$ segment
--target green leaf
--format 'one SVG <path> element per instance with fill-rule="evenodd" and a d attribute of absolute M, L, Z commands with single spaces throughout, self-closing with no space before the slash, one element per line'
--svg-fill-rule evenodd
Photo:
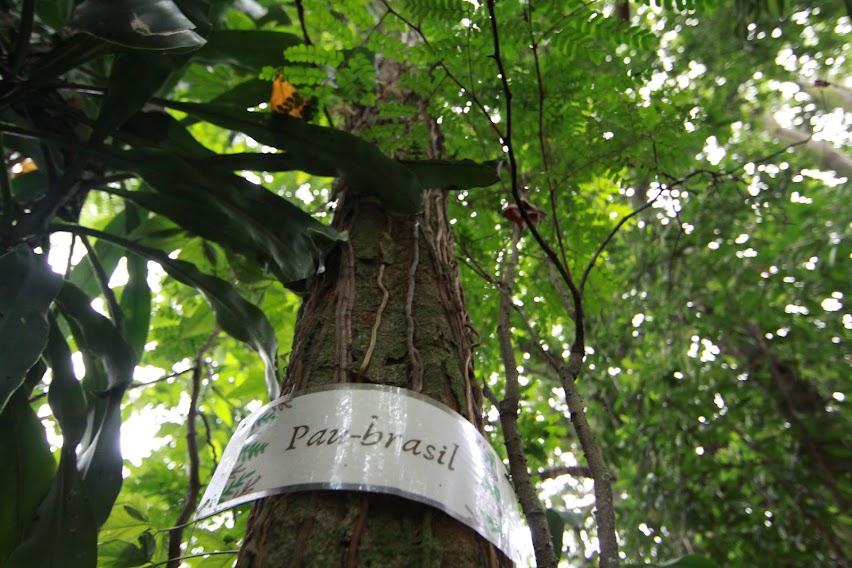
<path fill-rule="evenodd" d="M 153 535 L 149 530 L 139 536 L 137 544 L 119 540 L 111 540 L 98 545 L 98 568 L 128 568 L 143 565 L 150 561 L 156 549 L 156 542 Z"/>
<path fill-rule="evenodd" d="M 202 163 L 195 167 L 176 156 L 155 148 L 128 151 L 125 155 L 132 167 L 163 196 L 142 195 L 138 196 L 133 192 L 123 194 L 144 206 L 168 216 L 188 229 L 225 246 L 236 246 L 235 251 L 268 262 L 269 267 L 283 284 L 292 285 L 315 275 L 327 250 L 342 237 L 336 231 L 318 222 L 285 199 L 240 177 Z"/>
<path fill-rule="evenodd" d="M 207 44 L 193 55 L 193 59 L 202 63 L 219 64 L 243 68 L 256 74 L 260 72 L 264 66 L 280 66 L 284 60 L 282 55 L 285 49 L 291 46 L 302 44 L 302 39 L 295 35 L 282 32 L 263 30 L 214 30 L 207 39 Z"/>
<path fill-rule="evenodd" d="M 0 342 L 3 352 L 0 362 L 0 413 L 10 397 L 23 381 L 27 370 L 35 364 L 44 349 L 48 336 L 47 312 L 62 283 L 62 278 L 51 270 L 44 255 L 35 255 L 27 245 L 21 244 L 0 257 Z"/>
<path fill-rule="evenodd" d="M 478 163 L 471 160 L 399 160 L 405 167 L 414 173 L 418 180 L 421 189 L 445 188 L 462 189 L 491 186 L 499 181 L 499 162 Z"/>
<path fill-rule="evenodd" d="M 48 401 L 54 414 L 62 429 L 63 443 L 59 468 L 48 493 L 38 508 L 36 519 L 26 538 L 14 551 L 3 568 L 94 568 L 96 561 L 97 527 L 89 496 L 77 468 L 76 447 L 85 430 L 86 410 L 83 394 L 79 384 L 73 373 L 70 350 L 56 323 L 53 319 L 51 323 L 46 354 L 51 366 L 53 376 L 48 395 Z"/>
<path fill-rule="evenodd" d="M 172 0 L 86 0 L 78 6 L 73 13 L 71 25 L 77 29 L 107 42 L 133 49 L 165 51 L 184 51 L 196 49 L 204 45 L 205 41 L 201 36 L 194 32 L 195 24 L 185 16 Z"/>
<path fill-rule="evenodd" d="M 74 0 L 36 0 L 35 8 L 36 14 L 41 20 L 56 30 L 64 27 L 70 16 L 74 7 Z"/>
<path fill-rule="evenodd" d="M 36 520 L 27 538 L 10 556 L 3 568 L 95 568 L 97 559 L 97 531 L 90 501 L 77 469 L 73 446 L 64 445 L 58 473 L 47 495 L 38 509 Z"/>
<path fill-rule="evenodd" d="M 95 296 L 102 291 L 90 259 L 86 258 L 74 266 L 68 279 L 89 296 Z M 93 247 L 96 255 L 102 266 L 107 277 L 111 276 L 123 255 L 122 249 L 108 242 L 98 240 Z M 125 210 L 115 215 L 107 224 L 103 230 L 112 234 L 127 235 L 127 211 Z"/>
<path fill-rule="evenodd" d="M 101 141 L 139 110 L 168 80 L 185 58 L 164 55 L 160 53 L 132 52 L 117 55 L 112 64 L 108 86 L 102 101 L 97 119 L 90 137 L 90 141 Z"/>
<path fill-rule="evenodd" d="M 115 325 L 91 307 L 91 298 L 70 282 L 65 282 L 57 300 L 61 312 L 69 323 L 76 342 L 86 361 L 86 377 L 84 381 L 88 397 L 87 427 L 79 453 L 79 468 L 92 500 L 97 524 L 102 524 L 108 517 L 113 504 L 121 488 L 123 462 L 120 448 L 121 402 L 124 391 L 131 382 L 136 361 L 135 354 Z"/>
<path fill-rule="evenodd" d="M 345 179 L 348 187 L 352 192 L 376 196 L 390 212 L 403 214 L 414 214 L 420 210 L 422 203 L 422 193 L 414 174 L 397 161 L 384 155 L 378 147 L 354 135 L 338 130 L 309 124 L 301 120 L 282 115 L 270 115 L 205 104 L 169 101 L 168 105 L 225 128 L 245 133 L 262 143 L 288 151 L 288 166 L 311 174 L 325 176 L 336 175 Z"/>
<path fill-rule="evenodd" d="M 147 260 L 136 255 L 127 255 L 127 261 L 128 281 L 120 297 L 119 304 L 123 315 L 124 333 L 135 354 L 136 362 L 140 361 L 143 355 L 149 329 L 151 316 L 151 291 L 147 281 Z M 126 208 L 128 220 L 128 230 L 132 232 L 140 224 L 140 212 L 130 204 L 126 204 Z"/>
<path fill-rule="evenodd" d="M 87 234 L 110 241 L 161 265 L 168 274 L 180 282 L 198 289 L 204 296 L 215 312 L 218 325 L 231 336 L 245 343 L 258 352 L 266 366 L 266 381 L 271 399 L 278 398 L 277 370 L 276 364 L 277 342 L 273 328 L 261 310 L 241 297 L 234 287 L 225 281 L 214 276 L 202 273 L 191 263 L 171 258 L 164 252 L 115 236 L 82 227 L 55 225 L 56 229 Z"/>
<path fill-rule="evenodd" d="M 36 509 L 49 490 L 55 469 L 55 463 L 45 436 L 44 428 L 27 400 L 28 394 L 21 388 L 10 400 L 0 417 L 0 502 L 4 504 L 0 509 L 0 565 L 22 539 L 33 520 Z"/>
<path fill-rule="evenodd" d="M 48 392 L 48 402 L 53 413 L 61 428 L 63 437 L 63 447 L 67 446 L 75 448 L 84 434 L 86 423 L 86 402 L 80 385 L 74 373 L 70 349 L 55 320 L 51 318 L 47 347 L 45 351 L 45 356 L 51 369 L 52 379 Z"/>
<path fill-rule="evenodd" d="M 546 509 L 546 518 L 549 528 L 553 545 L 553 549 L 557 562 L 561 558 L 563 551 L 563 543 L 565 527 L 565 520 L 559 512 L 552 509 Z"/>

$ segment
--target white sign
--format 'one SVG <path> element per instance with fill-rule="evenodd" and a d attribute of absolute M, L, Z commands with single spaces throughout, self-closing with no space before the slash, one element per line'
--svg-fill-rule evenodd
<path fill-rule="evenodd" d="M 451 409 L 423 395 L 402 388 L 364 384 L 346 384 L 315 390 L 292 397 L 286 396 L 269 403 L 242 421 L 231 439 L 197 510 L 197 519 L 272 494 L 313 489 L 335 489 L 390 493 L 434 506 L 474 529 L 518 564 L 526 565 L 533 553 L 528 528 L 522 523 L 512 485 L 497 454 L 473 425 Z"/>

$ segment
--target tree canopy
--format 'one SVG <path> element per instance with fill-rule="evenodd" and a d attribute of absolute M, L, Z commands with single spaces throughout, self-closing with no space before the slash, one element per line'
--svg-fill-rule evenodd
<path fill-rule="evenodd" d="M 175 537 L 188 565 L 230 566 L 245 529 L 247 508 L 186 525 L 200 487 L 207 483 L 237 422 L 277 393 L 277 379 L 288 358 L 301 295 L 329 252 L 349 237 L 328 225 L 341 187 L 379 201 L 395 215 L 415 214 L 425 189 L 445 188 L 470 319 L 478 337 L 475 372 L 486 391 L 485 431 L 508 460 L 501 411 L 517 386 L 518 428 L 534 491 L 542 501 L 561 566 L 595 563 L 601 548 L 601 482 L 610 483 L 621 561 L 636 566 L 845 565 L 850 547 L 849 339 L 850 171 L 849 3 L 770 0 L 684 0 L 640 1 L 310 0 L 6 0 L 0 27 L 0 144 L 5 162 L 0 191 L 0 565 L 147 567 L 167 563 Z M 273 80 L 283 98 L 270 113 Z M 585 420 L 594 439 L 577 432 L 577 419 Z"/>

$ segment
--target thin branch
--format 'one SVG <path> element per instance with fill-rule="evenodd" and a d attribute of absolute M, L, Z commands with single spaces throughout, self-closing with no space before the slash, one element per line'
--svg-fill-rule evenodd
<path fill-rule="evenodd" d="M 210 425 L 207 417 L 205 413 L 199 411 L 198 415 L 201 418 L 205 428 L 205 434 L 206 444 L 210 449 L 213 462 L 213 469 L 214 471 L 218 468 L 219 458 L 217 449 L 212 440 L 212 435 Z"/>
<path fill-rule="evenodd" d="M 109 280 L 93 246 L 85 235 L 79 235 L 80 239 L 87 251 L 87 257 L 92 267 L 107 303 L 107 308 L 111 318 L 118 329 L 122 329 L 123 323 L 122 313 L 113 291 L 109 286 Z"/>
<path fill-rule="evenodd" d="M 234 555 L 239 553 L 239 550 L 224 550 L 220 551 L 210 551 L 176 557 L 172 557 L 167 560 L 151 564 L 150 566 L 152 567 L 160 566 L 188 559 L 210 556 L 223 555 L 230 554 Z"/>
<path fill-rule="evenodd" d="M 538 45 L 533 28 L 533 7 L 532 0 L 529 0 L 527 18 L 530 41 L 530 48 L 533 55 L 538 94 L 538 139 L 543 168 L 548 188 L 552 220 L 558 243 L 562 262 L 567 265 L 567 257 L 557 210 L 555 185 L 550 174 L 549 158 L 546 146 L 544 124 L 545 92 L 538 51 Z"/>
<path fill-rule="evenodd" d="M 486 118 L 489 125 L 499 140 L 502 141 L 504 137 L 496 123 L 491 119 L 490 115 L 475 93 L 475 92 L 465 86 L 449 68 L 441 58 L 437 63 L 445 72 L 448 77 L 464 92 L 470 97 L 470 101 L 475 105 Z M 437 53 L 425 35 L 420 26 L 412 22 L 408 19 L 392 8 L 387 0 L 381 0 L 388 13 L 390 13 L 414 31 L 420 36 L 424 43 L 433 53 Z"/>
<path fill-rule="evenodd" d="M 531 479 L 518 424 L 519 404 L 520 400 L 519 377 L 513 344 L 511 337 L 511 311 L 513 303 L 511 297 L 519 254 L 520 227 L 513 225 L 513 232 L 509 249 L 504 258 L 502 282 L 500 289 L 499 314 L 497 331 L 501 356 L 503 363 L 506 380 L 505 396 L 497 405 L 513 483 L 524 514 L 530 527 L 537 566 L 545 568 L 556 568 L 557 562 L 546 514 Z"/>
<path fill-rule="evenodd" d="M 530 217 L 526 207 L 523 203 L 518 181 L 518 166 L 514 150 L 512 138 L 512 94 L 501 53 L 499 35 L 494 4 L 494 0 L 488 0 L 486 4 L 489 13 L 494 50 L 494 56 L 499 72 L 506 104 L 506 135 L 503 141 L 507 149 L 510 166 L 512 196 L 527 227 L 542 250 L 557 269 L 570 291 L 575 307 L 575 339 L 571 351 L 572 356 L 569 362 L 569 367 L 572 371 L 575 379 L 579 374 L 585 352 L 585 332 L 582 296 L 571 275 L 569 266 L 561 262 L 556 253 L 544 239 Z"/>
<path fill-rule="evenodd" d="M 589 261 L 580 280 L 579 288 L 582 295 L 590 274 L 595 265 L 597 260 L 607 246 L 624 224 L 632 218 L 651 207 L 660 196 L 664 190 L 660 189 L 652 199 L 630 213 L 621 218 L 619 222 L 612 228 L 606 238 L 602 241 Z"/>
<path fill-rule="evenodd" d="M 201 487 L 201 483 L 199 474 L 200 464 L 197 440 L 197 427 L 198 403 L 200 392 L 206 352 L 210 349 L 220 330 L 215 329 L 195 354 L 195 363 L 191 379 L 191 387 L 190 402 L 187 417 L 187 424 L 186 437 L 188 461 L 188 477 L 187 492 L 183 507 L 175 523 L 176 527 L 169 531 L 168 556 L 167 568 L 178 568 L 180 564 L 179 558 L 185 524 L 189 521 L 196 506 Z"/>
<path fill-rule="evenodd" d="M 304 40 L 307 45 L 312 45 L 312 42 L 309 36 L 306 25 L 305 20 L 305 12 L 303 2 L 302 0 L 295 0 L 295 4 Z"/>
<path fill-rule="evenodd" d="M 188 368 L 181 371 L 174 372 L 154 380 L 146 382 L 139 382 L 135 381 L 131 384 L 129 388 L 134 388 L 150 386 L 158 383 L 163 382 L 168 380 L 195 370 L 197 368 L 194 366 Z"/>
<path fill-rule="evenodd" d="M 538 472 L 537 475 L 540 479 L 551 479 L 565 475 L 569 475 L 574 477 L 591 478 L 592 476 L 591 469 L 586 466 L 556 466 L 554 467 L 545 469 Z"/>

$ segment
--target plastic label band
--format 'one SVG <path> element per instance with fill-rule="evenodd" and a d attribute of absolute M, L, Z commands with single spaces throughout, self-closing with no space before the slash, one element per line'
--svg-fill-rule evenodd
<path fill-rule="evenodd" d="M 468 421 L 444 405 L 412 391 L 383 385 L 347 384 L 309 391 L 294 397 L 285 396 L 262 407 L 241 422 L 230 441 L 197 510 L 198 519 L 261 497 L 280 493 L 318 489 L 334 489 L 388 493 L 425 503 L 441 510 L 475 530 L 518 564 L 526 565 L 533 552 L 529 532 L 521 520 L 514 491 L 500 459 L 485 438 Z"/>

